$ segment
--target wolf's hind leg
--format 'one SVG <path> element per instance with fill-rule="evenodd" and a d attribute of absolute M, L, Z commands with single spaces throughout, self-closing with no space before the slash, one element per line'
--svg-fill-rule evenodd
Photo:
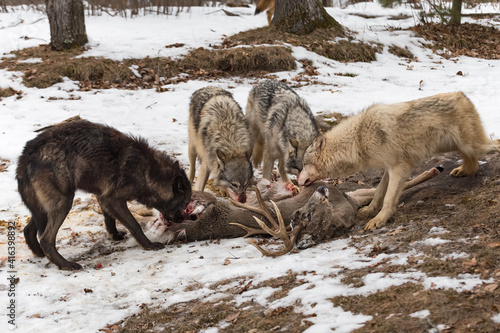
<path fill-rule="evenodd" d="M 40 238 L 40 245 L 48 259 L 58 266 L 60 268 L 66 270 L 78 270 L 82 268 L 78 263 L 67 261 L 57 250 L 55 245 L 57 233 L 71 209 L 73 200 L 73 195 L 67 196 L 60 194 L 59 198 L 53 197 L 51 198 L 55 204 L 53 204 L 57 207 L 53 207 L 52 211 L 47 213 L 48 219 L 47 227 Z"/>
<path fill-rule="evenodd" d="M 35 221 L 43 219 L 45 220 L 44 224 L 48 223 L 47 222 L 47 217 L 44 213 L 40 213 L 36 215 L 34 213 L 29 222 L 24 229 L 24 234 L 26 242 L 28 246 L 35 255 L 39 257 L 44 257 L 45 255 L 38 241 L 37 236 L 38 229 L 36 225 L 41 223 Z"/>
<path fill-rule="evenodd" d="M 460 166 L 452 170 L 450 174 L 452 176 L 459 177 L 470 176 L 475 175 L 475 174 L 479 168 L 478 158 L 474 156 L 473 157 L 467 156 L 462 153 L 463 162 Z"/>

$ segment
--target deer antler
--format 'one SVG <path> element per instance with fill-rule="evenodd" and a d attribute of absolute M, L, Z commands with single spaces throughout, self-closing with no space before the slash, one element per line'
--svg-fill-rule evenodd
<path fill-rule="evenodd" d="M 257 248 L 264 256 L 268 256 L 275 257 L 283 255 L 291 251 L 294 247 L 296 239 L 302 227 L 297 227 L 289 234 L 286 229 L 282 216 L 275 202 L 271 201 L 277 217 L 278 221 L 277 223 L 272 214 L 265 204 L 264 200 L 263 200 L 259 190 L 254 186 L 255 191 L 259 204 L 259 208 L 253 207 L 230 199 L 230 202 L 235 206 L 249 210 L 262 215 L 271 223 L 273 229 L 269 228 L 262 220 L 254 216 L 254 218 L 261 228 L 261 229 L 252 228 L 238 223 L 229 223 L 238 226 L 247 231 L 247 233 L 244 237 L 256 234 L 269 234 L 280 239 L 285 243 L 285 247 L 281 250 L 276 252 L 267 251 L 260 247 L 254 239 L 247 240 L 250 244 Z"/>

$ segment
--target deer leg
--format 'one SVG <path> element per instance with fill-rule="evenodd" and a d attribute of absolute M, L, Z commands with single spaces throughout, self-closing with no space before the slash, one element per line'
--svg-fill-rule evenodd
<path fill-rule="evenodd" d="M 372 200 L 375 194 L 376 188 L 370 188 L 366 189 L 359 189 L 351 192 L 347 192 L 346 195 L 350 197 L 354 202 L 360 206 L 368 205 Z M 443 168 L 439 167 L 438 168 L 434 167 L 424 172 L 412 179 L 408 181 L 404 184 L 404 190 L 411 188 L 420 184 L 437 176 L 441 172 L 443 171 Z"/>

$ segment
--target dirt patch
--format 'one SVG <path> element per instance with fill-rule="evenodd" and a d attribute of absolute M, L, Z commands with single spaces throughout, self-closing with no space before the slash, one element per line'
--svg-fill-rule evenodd
<path fill-rule="evenodd" d="M 289 48 L 281 46 L 264 46 L 243 48 L 210 50 L 202 48 L 192 50 L 186 55 L 180 59 L 162 58 L 130 59 L 123 61 L 114 61 L 109 59 L 89 57 L 83 58 L 75 58 L 83 53 L 83 49 L 72 49 L 67 52 L 55 51 L 45 45 L 29 48 L 12 52 L 16 57 L 1 59 L 0 68 L 23 72 L 23 83 L 29 87 L 46 88 L 62 81 L 64 76 L 79 82 L 82 90 L 116 88 L 136 89 L 141 88 L 155 88 L 162 92 L 162 86 L 196 79 L 209 80 L 217 78 L 237 76 L 248 77 L 261 77 L 272 72 L 293 70 L 297 66 Z"/>
<path fill-rule="evenodd" d="M 478 24 L 470 23 L 465 23 L 460 25 L 440 24 L 433 24 L 419 25 L 412 28 L 412 30 L 425 39 L 433 43 L 423 43 L 423 45 L 431 49 L 436 53 L 447 59 L 463 55 L 472 57 L 488 59 L 500 59 L 500 31 L 494 27 L 490 27 Z"/>
<path fill-rule="evenodd" d="M 500 330 L 500 324 L 493 322 L 491 318 L 499 312 L 500 300 L 500 231 L 497 224 L 500 208 L 500 153 L 485 155 L 476 177 L 457 178 L 449 176 L 449 172 L 459 164 L 459 155 L 452 153 L 430 159 L 417 167 L 413 172 L 418 173 L 431 167 L 441 165 L 446 170 L 435 178 L 403 193 L 398 209 L 385 228 L 370 233 L 364 232 L 362 228 L 367 221 L 360 221 L 351 232 L 350 245 L 366 252 L 368 257 L 376 257 L 382 254 L 407 253 L 414 251 L 415 255 L 409 255 L 404 265 L 394 265 L 387 259 L 371 266 L 356 270 L 344 269 L 342 282 L 355 288 L 365 286 L 364 276 L 374 273 L 404 273 L 421 272 L 430 277 L 460 278 L 461 274 L 472 274 L 493 281 L 462 293 L 453 290 L 432 288 L 426 291 L 421 285 L 409 283 L 365 296 L 336 297 L 332 300 L 335 306 L 340 306 L 346 311 L 370 315 L 374 318 L 356 332 L 426 331 L 441 325 L 440 330 L 447 332 L 455 331 L 466 332 L 492 332 Z M 364 183 L 376 185 L 383 174 L 379 171 L 365 171 L 345 180 L 338 186 L 345 189 L 355 188 Z M 425 318 L 413 317 L 409 314 L 428 309 L 430 315 Z"/>
<path fill-rule="evenodd" d="M 448 289 L 441 290 L 437 289 L 425 290 L 422 286 L 410 283 L 392 287 L 384 291 L 365 296 L 337 297 L 331 299 L 334 305 L 357 314 L 371 315 L 373 319 L 369 321 L 361 328 L 354 332 L 426 332 L 432 329 L 442 332 L 494 332 L 500 330 L 500 324 L 495 324 L 490 317 L 498 312 L 498 305 L 500 301 L 500 292 L 497 287 L 496 291 L 490 292 L 486 286 L 470 293 L 461 293 Z"/>
<path fill-rule="evenodd" d="M 234 296 L 229 296 L 215 302 L 193 301 L 175 304 L 165 309 L 157 307 L 151 308 L 145 304 L 139 313 L 130 317 L 124 321 L 107 326 L 103 331 L 138 332 L 150 332 L 160 330 L 166 332 L 196 332 L 213 327 L 217 327 L 219 332 L 267 332 L 271 331 L 294 332 L 301 332 L 312 325 L 308 320 L 309 316 L 296 312 L 293 306 L 272 308 L 267 308 L 252 300 L 237 305 Z M 289 274 L 285 276 L 270 280 L 258 287 L 270 286 L 286 290 L 290 290 L 297 286 L 296 274 Z M 286 296 L 287 292 L 279 296 L 273 293 L 273 298 L 280 298 Z M 240 287 L 234 290 L 233 295 L 239 294 Z M 250 285 L 245 281 L 244 285 Z"/>
<path fill-rule="evenodd" d="M 357 41 L 346 30 L 337 28 L 319 29 L 308 35 L 297 35 L 278 31 L 272 27 L 263 27 L 261 28 L 245 31 L 226 38 L 222 43 L 221 48 L 233 47 L 239 45 L 279 44 L 287 43 L 296 46 L 301 46 L 310 51 L 334 60 L 345 62 L 368 62 L 376 60 L 376 53 L 381 51 L 381 45 L 373 43 L 369 44 Z"/>
<path fill-rule="evenodd" d="M 4 98 L 9 97 L 14 95 L 18 95 L 18 99 L 22 97 L 22 91 L 18 91 L 10 87 L 7 88 L 0 88 L 0 101 Z"/>

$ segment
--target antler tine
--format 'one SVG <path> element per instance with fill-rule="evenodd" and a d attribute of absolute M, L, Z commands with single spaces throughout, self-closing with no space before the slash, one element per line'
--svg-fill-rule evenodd
<path fill-rule="evenodd" d="M 291 251 L 294 247 L 296 238 L 301 229 L 299 226 L 289 235 L 286 229 L 284 221 L 280 211 L 275 202 L 271 201 L 278 221 L 277 223 L 264 201 L 258 189 L 255 187 L 256 194 L 259 204 L 259 208 L 257 208 L 231 200 L 230 200 L 232 204 L 238 207 L 244 208 L 262 215 L 270 222 L 275 230 L 272 229 L 258 217 L 254 216 L 255 221 L 259 224 L 261 230 L 245 226 L 238 223 L 229 223 L 238 226 L 247 231 L 246 237 L 255 234 L 267 233 L 284 241 L 285 247 L 279 251 L 273 252 L 266 250 L 259 246 L 255 240 L 246 240 L 252 245 L 258 249 L 264 256 L 268 256 L 275 257 L 283 255 Z"/>
<path fill-rule="evenodd" d="M 242 237 L 244 237 L 244 238 L 248 237 L 252 235 L 258 235 L 267 234 L 267 232 L 262 229 L 258 229 L 249 227 L 239 223 L 229 223 L 230 225 L 234 225 L 239 227 L 243 229 L 248 233 Z"/>
<path fill-rule="evenodd" d="M 232 199 L 229 199 L 232 204 L 238 207 L 246 209 L 262 215 L 272 224 L 274 228 L 278 229 L 279 227 L 270 211 L 269 210 L 264 201 L 259 190 L 256 186 L 253 186 L 259 204 L 259 208 L 258 208 L 241 203 Z M 277 207 L 275 207 L 275 211 L 277 211 Z"/>

